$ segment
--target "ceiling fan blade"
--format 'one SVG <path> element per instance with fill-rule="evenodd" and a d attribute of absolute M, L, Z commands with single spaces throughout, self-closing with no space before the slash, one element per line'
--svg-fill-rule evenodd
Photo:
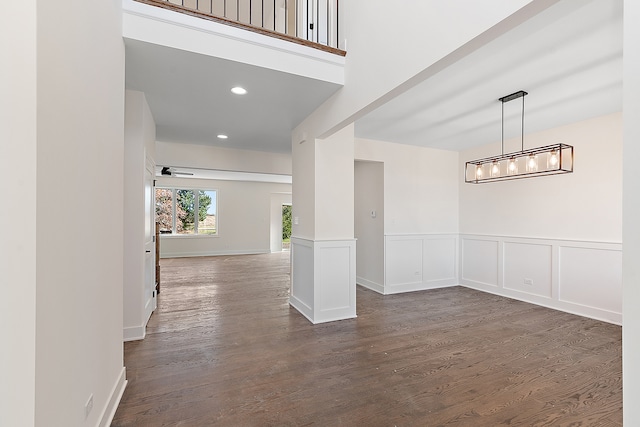
<path fill-rule="evenodd" d="M 161 175 L 166 176 L 176 176 L 180 175 L 187 176 L 191 176 L 195 174 L 188 172 L 183 172 L 174 170 L 170 167 L 164 166 L 161 170 Z"/>

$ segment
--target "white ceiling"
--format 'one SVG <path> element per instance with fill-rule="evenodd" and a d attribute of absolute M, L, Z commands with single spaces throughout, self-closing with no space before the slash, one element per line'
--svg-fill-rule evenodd
<path fill-rule="evenodd" d="M 156 123 L 157 139 L 162 141 L 183 142 L 271 152 L 291 152 L 291 130 L 342 86 L 335 84 L 227 60 L 129 39 L 125 39 L 126 51 L 126 88 L 144 92 Z M 235 86 L 242 86 L 249 92 L 245 95 L 239 96 L 231 93 L 230 89 Z M 226 141 L 218 139 L 217 134 L 225 134 L 229 137 Z"/>
<path fill-rule="evenodd" d="M 525 97 L 525 132 L 533 132 L 621 110 L 622 106 L 622 0 L 564 0 L 427 80 L 419 84 L 356 122 L 356 135 L 360 137 L 421 146 L 453 150 L 461 150 L 498 141 L 501 137 L 501 102 L 497 99 L 523 89 L 530 94 Z M 505 139 L 520 136 L 521 124 L 522 98 L 505 104 Z"/>
<path fill-rule="evenodd" d="M 501 105 L 498 98 L 520 90 L 527 90 L 525 132 L 532 132 L 622 110 L 622 0 L 563 0 L 529 21 L 405 92 L 356 122 L 357 137 L 452 150 L 460 150 L 501 140 Z M 291 130 L 338 89 L 338 85 L 257 67 L 132 40 L 126 40 L 126 88 L 144 91 L 156 122 L 158 140 L 195 143 L 272 152 L 291 152 Z M 521 100 L 505 104 L 505 139 L 520 135 Z M 245 87 L 250 93 L 243 96 L 231 95 L 230 88 L 237 85 Z M 230 136 L 223 142 L 215 137 L 221 132 Z"/>

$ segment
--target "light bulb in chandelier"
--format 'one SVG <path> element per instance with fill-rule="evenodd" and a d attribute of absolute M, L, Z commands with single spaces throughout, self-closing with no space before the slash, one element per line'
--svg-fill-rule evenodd
<path fill-rule="evenodd" d="M 498 161 L 496 160 L 494 160 L 491 165 L 490 174 L 491 177 L 496 177 L 500 176 L 500 166 Z"/>
<path fill-rule="evenodd" d="M 517 174 L 518 170 L 518 167 L 517 162 L 515 157 L 511 157 L 508 162 L 507 167 L 507 173 L 510 174 Z"/>
<path fill-rule="evenodd" d="M 483 174 L 482 165 L 477 165 L 476 168 L 476 178 L 482 178 Z"/>
<path fill-rule="evenodd" d="M 537 156 L 533 154 L 531 154 L 527 157 L 526 166 L 526 171 L 529 172 L 536 172 L 538 169 L 538 163 Z"/>
<path fill-rule="evenodd" d="M 559 160 L 558 151 L 554 149 L 549 153 L 548 162 L 548 167 L 551 168 L 556 168 L 559 162 Z"/>

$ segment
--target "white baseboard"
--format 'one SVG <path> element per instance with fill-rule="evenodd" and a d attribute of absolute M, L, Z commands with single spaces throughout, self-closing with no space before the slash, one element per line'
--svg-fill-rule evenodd
<path fill-rule="evenodd" d="M 123 341 L 125 342 L 130 341 L 141 340 L 145 338 L 146 334 L 146 326 L 142 325 L 141 326 L 127 327 L 123 328 Z"/>
<path fill-rule="evenodd" d="M 261 250 L 241 250 L 219 251 L 193 252 L 185 252 L 163 253 L 159 254 L 161 259 L 166 258 L 197 257 L 212 256 L 239 255 L 249 255 L 264 254 L 271 253 L 270 250 Z"/>
<path fill-rule="evenodd" d="M 397 284 L 386 286 L 384 290 L 384 294 L 388 295 L 400 293 L 421 291 L 426 290 L 437 289 L 456 286 L 458 286 L 457 279 L 453 278 L 451 279 L 440 280 L 429 282 L 422 282 L 402 284 Z"/>
<path fill-rule="evenodd" d="M 534 295 L 506 290 L 502 288 L 495 287 L 463 280 L 460 286 L 479 291 L 528 303 L 571 314 L 618 325 L 622 325 L 622 314 L 591 307 L 544 298 Z"/>
<path fill-rule="evenodd" d="M 295 296 L 291 295 L 289 299 L 290 305 L 306 318 L 312 323 L 314 323 L 313 318 L 313 309 L 299 299 Z"/>
<path fill-rule="evenodd" d="M 123 367 L 117 380 L 110 394 L 110 397 L 101 415 L 99 425 L 101 427 L 106 427 L 110 426 L 127 385 L 126 374 L 126 368 Z"/>
<path fill-rule="evenodd" d="M 384 294 L 384 285 L 369 280 L 358 276 L 357 278 L 356 276 L 356 284 L 369 289 L 380 294 Z"/>

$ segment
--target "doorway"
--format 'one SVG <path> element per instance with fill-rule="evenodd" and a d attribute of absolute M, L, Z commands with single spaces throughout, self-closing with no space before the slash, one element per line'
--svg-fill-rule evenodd
<path fill-rule="evenodd" d="M 282 251 L 290 251 L 290 241 L 292 230 L 292 204 L 282 204 Z"/>
<path fill-rule="evenodd" d="M 291 215 L 292 197 L 291 193 L 271 193 L 270 222 L 270 252 L 280 252 L 289 248 L 284 249 L 284 245 L 286 240 L 290 239 L 291 233 Z M 286 229 L 287 225 L 284 224 L 288 224 L 288 229 Z M 288 205 L 288 209 L 284 207 Z M 288 214 L 284 212 L 288 210 Z M 286 215 L 288 215 L 288 221 L 286 216 Z M 286 234 L 287 238 L 284 238 Z"/>
<path fill-rule="evenodd" d="M 385 281 L 384 274 L 385 251 L 384 234 L 384 166 L 383 162 L 361 161 L 355 161 L 354 180 L 354 233 L 357 240 L 356 259 L 357 283 L 380 293 L 384 293 L 384 285 Z"/>

